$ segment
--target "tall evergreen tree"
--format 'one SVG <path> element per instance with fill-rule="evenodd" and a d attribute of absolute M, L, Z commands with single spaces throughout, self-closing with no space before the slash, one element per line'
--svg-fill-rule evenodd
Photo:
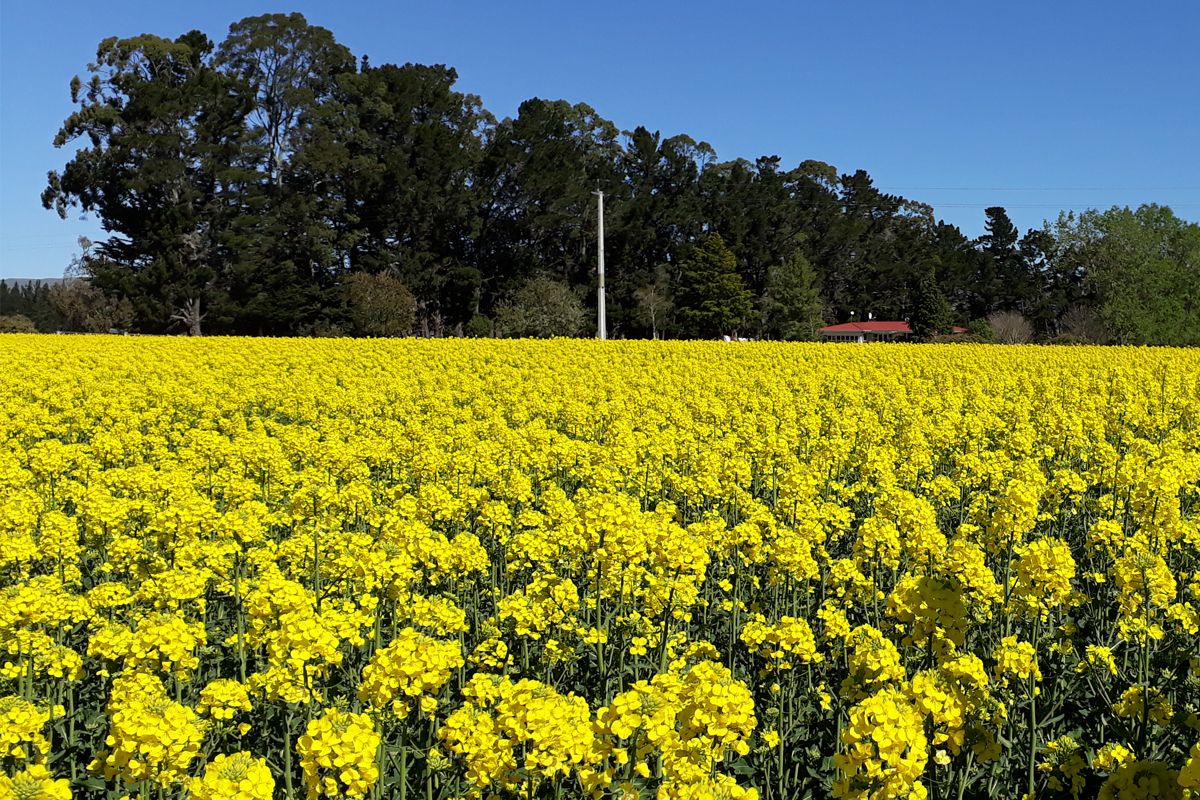
<path fill-rule="evenodd" d="M 503 119 L 488 138 L 475 183 L 479 192 L 479 230 L 474 242 L 475 266 L 481 276 L 486 306 L 509 294 L 539 274 L 591 289 L 596 285 L 596 190 L 603 191 L 610 203 L 628 196 L 619 171 L 620 154 L 619 129 L 587 105 L 533 98 L 521 104 L 516 118 Z"/>
<path fill-rule="evenodd" d="M 718 233 L 711 233 L 683 264 L 681 281 L 676 300 L 676 313 L 686 335 L 706 338 L 735 333 L 749 322 L 753 309 L 753 295 L 745 286 L 737 270 L 737 260 Z"/>
<path fill-rule="evenodd" d="M 699 179 L 715 155 L 710 145 L 683 135 L 666 138 L 640 127 L 625 134 L 627 141 L 618 166 L 624 182 L 623 192 L 606 199 L 607 300 L 610 308 L 608 316 L 611 332 L 654 335 L 662 328 L 659 311 L 665 308 L 668 281 L 662 280 L 663 272 L 677 280 L 682 256 L 703 233 L 704 219 L 699 192 Z"/>
<path fill-rule="evenodd" d="M 950 335 L 953 331 L 953 313 L 933 274 L 919 282 L 916 290 L 910 324 L 913 333 L 918 339 L 927 340 L 931 339 L 936 335 Z"/>
<path fill-rule="evenodd" d="M 344 260 L 337 267 L 344 272 L 389 273 L 411 287 L 417 300 L 419 323 L 426 333 L 442 333 L 445 327 L 465 323 L 475 312 L 474 296 L 482 282 L 474 267 L 471 245 L 476 235 L 477 190 L 474 185 L 485 137 L 493 122 L 476 97 L 453 90 L 457 72 L 444 66 L 403 65 L 364 66 L 357 74 L 341 74 L 333 98 L 317 113 L 313 135 L 296 156 L 304 172 L 327 185 L 328 202 L 337 202 L 334 238 L 343 244 Z"/>
<path fill-rule="evenodd" d="M 214 64 L 223 71 L 242 80 L 255 102 L 249 119 L 253 141 L 260 146 L 260 163 L 271 184 L 282 189 L 286 162 L 298 142 L 299 129 L 333 90 L 337 74 L 354 71 L 355 61 L 348 48 L 337 43 L 332 33 L 325 28 L 310 25 L 302 14 L 294 12 L 288 15 L 275 14 L 247 17 L 231 25 L 227 38 L 220 44 Z"/>
<path fill-rule="evenodd" d="M 162 331 L 176 319 L 188 333 L 199 334 L 205 306 L 220 292 L 228 256 L 225 238 L 237 206 L 238 188 L 252 171 L 238 163 L 251 101 L 229 79 L 211 67 L 212 44 L 201 32 L 193 31 L 173 41 L 149 35 L 126 39 L 110 38 L 101 43 L 85 93 L 78 77 L 72 81 L 72 99 L 82 107 L 68 118 L 54 141 L 60 147 L 85 136 L 92 145 L 80 150 L 61 173 L 51 172 L 41 201 L 64 217 L 69 206 L 97 213 L 106 229 L 117 235 L 100 244 L 88 267 L 95 286 L 131 297 L 143 328 Z"/>
<path fill-rule="evenodd" d="M 763 330 L 767 335 L 777 339 L 811 341 L 819 338 L 819 330 L 824 324 L 824 307 L 820 297 L 818 277 L 801 249 L 798 245 L 790 256 L 781 263 L 773 266 L 768 271 L 766 292 L 761 302 L 763 311 Z"/>

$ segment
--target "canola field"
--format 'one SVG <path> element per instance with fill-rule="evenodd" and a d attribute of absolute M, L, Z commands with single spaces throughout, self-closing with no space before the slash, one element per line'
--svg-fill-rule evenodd
<path fill-rule="evenodd" d="M 413 798 L 755 799 L 1200 798 L 1200 352 L 1157 349 L 549 341 L 149 339 L 4 335 L 0 349 L 0 797 L 20 800 Z"/>

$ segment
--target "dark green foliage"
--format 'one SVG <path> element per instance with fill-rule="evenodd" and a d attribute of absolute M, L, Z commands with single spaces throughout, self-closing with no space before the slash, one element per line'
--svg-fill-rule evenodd
<path fill-rule="evenodd" d="M 766 292 L 762 299 L 763 321 L 763 331 L 772 338 L 784 340 L 814 341 L 819 339 L 819 330 L 824 324 L 824 308 L 820 297 L 818 277 L 801 249 L 797 247 L 788 258 L 768 270 Z"/>
<path fill-rule="evenodd" d="M 932 276 L 920 282 L 915 293 L 915 301 L 910 326 L 916 338 L 929 341 L 936 335 L 951 335 L 953 331 L 953 313 L 937 282 Z"/>
<path fill-rule="evenodd" d="M 65 321 L 51 301 L 51 285 L 37 281 L 19 286 L 11 285 L 6 281 L 0 281 L 0 314 L 13 317 L 22 317 L 31 321 L 37 332 L 50 333 L 63 328 Z"/>
<path fill-rule="evenodd" d="M 243 81 L 243 90 L 255 98 L 254 110 L 249 117 L 251 140 L 254 144 L 256 160 L 276 188 L 282 189 L 288 158 L 300 141 L 308 118 L 327 99 L 339 74 L 354 71 L 355 61 L 348 48 L 338 44 L 327 29 L 309 25 L 302 14 L 294 12 L 289 15 L 269 14 L 246 18 L 230 26 L 229 35 L 218 49 L 216 64 L 222 71 Z"/>
<path fill-rule="evenodd" d="M 968 334 L 976 338 L 982 342 L 995 343 L 995 334 L 990 325 L 986 319 L 974 319 L 967 324 Z"/>
<path fill-rule="evenodd" d="M 974 241 L 934 217 L 931 207 L 876 189 L 869 174 L 809 160 L 787 170 L 776 156 L 720 162 L 709 144 L 640 127 L 623 132 L 587 104 L 534 98 L 522 103 L 515 117 L 496 121 L 478 97 L 458 91 L 454 68 L 360 62 L 326 30 L 293 13 L 246 17 L 216 46 L 197 30 L 171 40 L 148 35 L 102 41 L 89 80 L 72 80 L 72 97 L 79 106 L 56 137 L 57 145 L 85 144 L 60 172 L 51 172 L 42 202 L 64 215 L 71 207 L 96 214 L 113 236 L 84 255 L 78 272 L 113 302 L 130 301 L 137 331 L 282 335 L 353 329 L 341 288 L 349 275 L 386 273 L 402 281 L 415 296 L 415 332 L 430 337 L 488 331 L 499 306 L 537 275 L 561 281 L 590 308 L 597 288 L 597 191 L 605 193 L 606 287 L 609 328 L 612 337 L 710 336 L 732 332 L 767 338 L 807 338 L 818 321 L 920 318 L 916 288 L 936 264 L 938 288 L 959 320 L 1017 313 L 1044 339 L 1064 331 L 1066 315 L 1077 307 L 1094 312 L 1101 337 L 1123 342 L 1182 343 L 1195 331 L 1194 228 L 1154 211 L 1098 214 L 1021 234 L 1001 206 L 986 209 L 986 234 Z M 690 261 L 710 230 L 720 232 L 740 288 L 721 302 Z M 42 331 L 63 323 L 45 300 L 29 317 Z"/>
<path fill-rule="evenodd" d="M 380 274 L 356 273 L 347 278 L 344 287 L 353 332 L 358 336 L 379 337 L 396 337 L 410 334 L 416 320 L 416 301 L 404 283 L 391 276 Z"/>
<path fill-rule="evenodd" d="M 490 133 L 476 175 L 478 232 L 473 243 L 474 265 L 480 276 L 481 311 L 485 312 L 534 275 L 552 276 L 592 292 L 596 284 L 597 190 L 605 192 L 610 202 L 606 212 L 613 222 L 622 212 L 612 206 L 626 194 L 618 173 L 622 150 L 617 141 L 619 129 L 587 105 L 533 98 L 521 104 L 516 118 L 500 121 Z M 620 297 L 626 292 L 624 263 L 629 263 L 614 252 L 610 272 L 611 296 Z M 607 235 L 611 242 L 621 235 L 611 223 Z"/>
<path fill-rule="evenodd" d="M 1093 344 L 1092 342 L 1084 338 L 1068 333 L 1062 333 L 1050 339 L 1046 343 L 1051 345 L 1062 346 L 1072 346 Z"/>
<path fill-rule="evenodd" d="M 475 315 L 469 319 L 467 323 L 463 326 L 463 335 L 469 338 L 489 338 L 493 335 L 494 329 L 493 322 L 485 316 L 481 315 Z"/>
<path fill-rule="evenodd" d="M 540 276 L 529 281 L 508 300 L 501 303 L 496 308 L 495 325 L 498 335 L 511 338 L 530 337 L 536 338 L 569 337 L 580 335 L 589 320 L 589 315 L 578 298 L 564 282 Z"/>
<path fill-rule="evenodd" d="M 1096 293 L 1096 311 L 1104 333 L 1119 344 L 1200 346 L 1200 225 L 1179 220 L 1169 208 L 1152 204 L 1133 209 L 1116 207 L 1104 212 L 1088 211 L 1078 216 L 1063 213 L 1052 231 L 1063 250 L 1062 260 L 1082 274 L 1084 283 Z"/>
<path fill-rule="evenodd" d="M 87 271 L 97 288 L 130 297 L 143 328 L 163 330 L 176 318 L 189 333 L 200 334 L 200 310 L 218 293 L 229 256 L 225 235 L 239 204 L 240 185 L 254 174 L 239 164 L 247 134 L 243 121 L 252 104 L 233 81 L 210 66 L 211 42 L 196 30 L 173 41 L 149 35 L 126 39 L 109 38 L 100 45 L 85 96 L 79 97 L 80 82 L 73 83 L 73 96 L 82 108 L 67 119 L 54 141 L 60 147 L 84 137 L 92 146 L 81 149 L 61 173 L 52 172 L 42 202 L 63 216 L 73 206 L 98 214 L 115 236 L 97 246 L 97 254 L 88 260 Z"/>
<path fill-rule="evenodd" d="M 133 306 L 127 297 L 118 298 L 107 294 L 82 279 L 71 279 L 50 288 L 50 303 L 63 319 L 65 329 L 76 332 L 105 333 L 115 330 L 123 332 L 130 329 L 134 320 Z"/>
<path fill-rule="evenodd" d="M 686 335 L 701 338 L 710 338 L 738 332 L 749 322 L 753 309 L 753 296 L 745 286 L 737 271 L 737 260 L 718 233 L 712 233 L 682 266 L 682 275 L 676 299 L 676 315 Z"/>

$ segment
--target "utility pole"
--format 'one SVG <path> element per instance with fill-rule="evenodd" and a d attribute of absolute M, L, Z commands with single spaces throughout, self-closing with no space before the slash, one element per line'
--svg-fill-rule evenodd
<path fill-rule="evenodd" d="M 595 191 L 598 198 L 599 219 L 598 226 L 598 337 L 601 341 L 607 339 L 605 291 L 604 229 L 603 191 Z"/>

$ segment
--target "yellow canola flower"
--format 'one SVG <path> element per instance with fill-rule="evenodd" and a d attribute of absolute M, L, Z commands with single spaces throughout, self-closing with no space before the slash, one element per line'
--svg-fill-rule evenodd
<path fill-rule="evenodd" d="M 996 661 L 995 667 L 998 680 L 1001 685 L 1007 686 L 1011 678 L 1025 679 L 1032 678 L 1039 683 L 1042 679 L 1042 675 L 1033 645 L 1029 642 L 1019 641 L 1017 636 L 1010 636 L 1002 639 L 1001 644 L 995 649 L 993 656 Z"/>
<path fill-rule="evenodd" d="M 760 613 L 746 623 L 739 637 L 750 649 L 765 658 L 773 660 L 773 665 L 785 670 L 793 668 L 793 659 L 800 663 L 822 662 L 825 656 L 817 651 L 817 645 L 810 626 L 805 620 L 784 615 L 775 625 L 767 625 L 765 616 Z"/>
<path fill-rule="evenodd" d="M 69 779 L 53 779 L 47 769 L 43 765 L 34 764 L 10 777 L 0 773 L 0 800 L 71 800 L 72 796 Z"/>
<path fill-rule="evenodd" d="M 834 763 L 840 774 L 833 784 L 833 797 L 855 800 L 886 800 L 890 798 L 924 798 L 927 791 L 920 779 L 928 758 L 928 741 L 924 733 L 922 716 L 911 700 L 899 689 L 885 688 L 851 708 L 849 722 L 841 737 L 846 747 L 845 752 L 834 755 Z"/>
<path fill-rule="evenodd" d="M 1079 800 L 1086 783 L 1086 776 L 1082 773 L 1088 766 L 1083 747 L 1075 740 L 1069 736 L 1063 736 L 1048 743 L 1039 753 L 1045 759 L 1037 765 L 1038 771 L 1046 775 L 1048 789 L 1058 792 L 1069 792 L 1075 800 Z"/>
<path fill-rule="evenodd" d="M 1189 753 L 1189 757 L 1179 776 L 1179 782 L 1181 786 L 1197 789 L 1200 789 L 1200 743 L 1192 746 Z"/>
<path fill-rule="evenodd" d="M 1114 704 L 1113 711 L 1119 718 L 1146 719 L 1159 726 L 1166 726 L 1173 718 L 1173 709 L 1167 697 L 1156 687 L 1135 687 L 1126 690 Z"/>
<path fill-rule="evenodd" d="M 1076 564 L 1069 545 L 1065 542 L 1044 538 L 1016 548 L 1017 558 L 1013 565 L 1016 582 L 1011 595 L 1010 602 L 1014 609 L 1028 616 L 1046 620 L 1050 613 L 1066 605 L 1070 599 L 1073 591 L 1072 581 L 1076 573 Z"/>
<path fill-rule="evenodd" d="M 316 800 L 320 797 L 365 797 L 379 778 L 379 770 L 375 758 L 380 739 L 369 716 L 327 708 L 322 715 L 312 720 L 296 744 L 309 800 Z"/>
<path fill-rule="evenodd" d="M 1187 800 L 1191 793 L 1180 783 L 1180 772 L 1164 762 L 1158 761 L 1139 760 L 1119 765 L 1109 774 L 1100 789 L 1097 800 L 1126 800 L 1126 798 L 1145 798 L 1149 800 Z"/>
<path fill-rule="evenodd" d="M 264 758 L 255 758 L 248 752 L 241 752 L 230 755 L 219 754 L 207 764 L 202 777 L 192 779 L 190 783 L 191 796 L 197 800 L 271 800 L 276 783 Z"/>
<path fill-rule="evenodd" d="M 475 786 L 481 788 L 496 785 L 510 787 L 521 783 L 515 772 L 519 766 L 536 782 L 568 776 L 572 771 L 597 762 L 601 756 L 591 725 L 591 715 L 585 699 L 572 695 L 563 696 L 550 687 L 527 678 L 514 683 L 498 676 L 479 673 L 463 689 L 468 702 L 450 716 L 437 734 L 449 750 L 465 760 L 468 777 Z M 524 760 L 518 763 L 516 752 L 525 752 Z"/>
<path fill-rule="evenodd" d="M 120 777 L 128 785 L 143 781 L 151 781 L 164 788 L 185 782 L 190 762 L 198 755 L 204 734 L 203 726 L 192 709 L 168 698 L 160 680 L 151 674 L 133 672 L 123 674 L 114 680 L 109 709 L 111 726 L 104 748 L 98 752 L 88 768 L 103 775 L 107 781 Z"/>
<path fill-rule="evenodd" d="M 902 681 L 906 674 L 897 648 L 881 631 L 869 625 L 862 625 L 849 632 L 844 644 L 849 672 L 840 687 L 841 695 L 851 701 L 861 700 L 887 684 Z"/>
<path fill-rule="evenodd" d="M 442 641 L 433 639 L 407 627 L 385 648 L 377 651 L 363 671 L 363 681 L 358 692 L 359 699 L 368 701 L 373 709 L 380 710 L 390 707 L 391 712 L 399 717 L 407 716 L 415 699 L 432 700 L 449 680 L 452 671 L 464 665 L 460 643 L 456 641 Z"/>
<path fill-rule="evenodd" d="M 51 710 L 41 708 L 20 697 L 14 696 L 0 697 L 0 759 L 11 759 L 13 763 L 20 764 L 24 762 L 41 763 L 50 752 L 50 744 L 43 734 L 43 730 L 50 720 L 52 715 Z"/>
<path fill-rule="evenodd" d="M 239 713 L 253 710 L 248 689 L 241 683 L 228 679 L 217 679 L 210 682 L 201 692 L 199 701 L 196 706 L 196 712 L 203 716 L 208 716 L 215 720 L 231 720 Z"/>
<path fill-rule="evenodd" d="M 870 712 L 881 738 L 914 713 L 926 738 L 926 772 L 975 785 L 980 761 L 1028 759 L 1002 743 L 999 727 L 1045 670 L 1079 669 L 1072 696 L 1108 735 L 1153 720 L 1137 754 L 1109 740 L 1095 767 L 1118 798 L 1194 779 L 1196 765 L 1175 746 L 1197 729 L 1200 455 L 1200 353 L 1179 349 L 1012 347 L 847 348 L 763 342 L 739 348 L 699 342 L 354 341 L 1 336 L 0 463 L 0 679 L 26 704 L 0 732 L 13 771 L 80 755 L 50 752 L 42 705 L 88 673 L 113 690 L 99 772 L 196 793 L 210 773 L 199 764 L 207 724 L 224 738 L 235 724 L 302 702 L 311 716 L 365 704 L 377 727 L 418 708 L 445 722 L 443 744 L 471 793 L 598 793 L 602 796 L 735 797 L 775 783 L 775 755 L 832 755 L 837 743 L 804 741 L 813 719 L 866 713 L 871 698 L 896 696 Z M 901 774 L 905 757 L 862 727 L 846 753 L 864 761 L 836 779 L 844 796 L 870 796 L 878 773 Z M 1042 780 L 1073 787 L 1078 763 L 1061 740 L 1038 756 Z M 1113 685 L 1141 660 L 1153 648 L 1149 683 L 1122 695 Z M 315 757 L 319 794 L 348 794 L 350 784 Z M 829 789 L 786 769 L 783 794 Z M 244 739 L 246 751 L 274 760 L 265 728 Z M 742 759 L 760 717 L 771 727 L 757 742 L 777 749 Z M 102 701 L 89 691 L 76 719 L 94 719 Z M 1063 699 L 1048 679 L 1038 717 Z M 919 782 L 895 779 L 897 797 L 920 795 Z M 603 696 L 564 695 L 574 686 L 605 687 Z"/>

